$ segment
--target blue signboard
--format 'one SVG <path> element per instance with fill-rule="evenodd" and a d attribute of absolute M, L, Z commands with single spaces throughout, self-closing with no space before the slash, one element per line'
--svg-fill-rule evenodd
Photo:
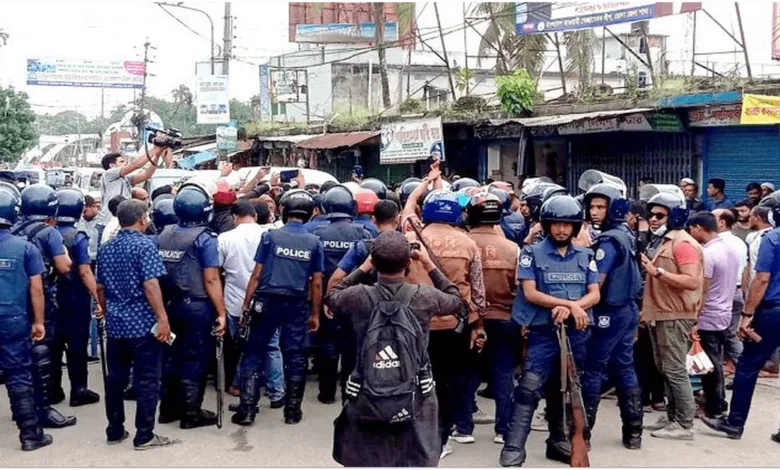
<path fill-rule="evenodd" d="M 344 43 L 369 42 L 375 40 L 376 28 L 375 22 L 363 22 L 358 24 L 350 23 L 306 24 L 300 24 L 296 25 L 296 29 L 295 42 L 322 43 Z M 398 26 L 397 22 L 384 22 L 384 39 L 391 41 L 398 40 Z"/>

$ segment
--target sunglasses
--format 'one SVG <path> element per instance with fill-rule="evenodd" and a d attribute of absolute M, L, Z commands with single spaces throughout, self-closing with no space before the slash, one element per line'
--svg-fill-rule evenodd
<path fill-rule="evenodd" d="M 668 216 L 664 213 L 660 212 L 651 212 L 649 215 L 648 220 L 653 219 L 662 220 L 666 218 Z"/>

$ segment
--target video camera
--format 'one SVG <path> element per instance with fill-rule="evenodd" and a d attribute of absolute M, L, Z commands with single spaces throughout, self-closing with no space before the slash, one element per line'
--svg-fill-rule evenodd
<path fill-rule="evenodd" d="M 150 132 L 148 139 L 148 143 L 160 147 L 169 148 L 174 151 L 181 149 L 182 145 L 181 139 L 183 138 L 183 133 L 177 129 L 173 128 L 163 129 L 159 129 L 151 127 L 146 127 L 146 131 Z"/>

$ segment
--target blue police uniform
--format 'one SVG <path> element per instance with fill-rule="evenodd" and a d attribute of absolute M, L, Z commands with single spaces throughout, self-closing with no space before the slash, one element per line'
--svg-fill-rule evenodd
<path fill-rule="evenodd" d="M 31 371 L 32 362 L 30 337 L 31 325 L 28 313 L 29 278 L 45 273 L 43 261 L 39 251 L 34 245 L 10 234 L 7 228 L 0 228 L 0 283 L 3 287 L 0 291 L 0 342 L 3 346 L 0 350 L 0 368 L 5 372 L 6 384 L 13 416 L 20 430 L 20 439 L 23 443 L 30 439 L 39 440 L 43 437 L 38 423 L 35 401 L 34 383 Z"/>
<path fill-rule="evenodd" d="M 504 214 L 500 223 L 500 226 L 507 239 L 514 242 L 519 246 L 523 246 L 523 240 L 527 234 L 525 218 L 520 213 L 512 211 L 504 211 Z"/>
<path fill-rule="evenodd" d="M 351 247 L 349 249 L 342 259 L 338 264 L 338 268 L 347 273 L 351 273 L 355 269 L 363 264 L 370 254 L 368 246 L 364 241 L 358 241 Z"/>
<path fill-rule="evenodd" d="M 364 214 L 360 214 L 355 216 L 353 220 L 355 224 L 359 225 L 369 232 L 371 238 L 374 238 L 378 236 L 379 232 L 377 228 L 371 220 L 371 216 Z"/>
<path fill-rule="evenodd" d="M 239 412 L 234 417 L 234 422 L 249 415 L 253 421 L 259 396 L 259 372 L 267 357 L 271 339 L 280 327 L 280 347 L 282 351 L 286 384 L 285 401 L 285 418 L 292 416 L 300 420 L 300 408 L 305 388 L 307 323 L 310 314 L 309 299 L 309 280 L 312 275 L 323 272 L 323 247 L 318 236 L 306 232 L 302 223 L 290 220 L 282 228 L 264 233 L 254 260 L 263 267 L 251 309 L 250 331 L 241 360 L 241 394 Z"/>
<path fill-rule="evenodd" d="M 502 453 L 525 455 L 525 446 L 530 430 L 532 418 L 551 372 L 555 371 L 560 362 L 560 352 L 556 333 L 550 309 L 527 302 L 521 284 L 518 288 L 512 311 L 513 318 L 518 324 L 529 328 L 528 351 L 522 377 L 514 393 L 515 407 L 510 427 Z M 518 281 L 534 280 L 539 291 L 557 298 L 576 300 L 586 295 L 588 286 L 600 281 L 591 249 L 570 245 L 565 255 L 560 255 L 556 246 L 548 237 L 540 243 L 524 247 L 521 254 L 518 272 Z M 579 371 L 584 366 L 588 329 L 578 331 L 572 327 L 568 329 L 571 349 Z M 547 446 L 568 440 L 563 427 L 552 423 L 562 423 L 562 417 L 548 415 L 550 425 L 550 436 Z"/>
<path fill-rule="evenodd" d="M 633 341 L 638 326 L 639 314 L 636 301 L 642 290 L 642 278 L 636 258 L 633 236 L 627 227 L 621 224 L 601 233 L 594 241 L 595 257 L 599 273 L 607 276 L 601 287 L 601 300 L 593 309 L 594 322 L 587 348 L 587 358 L 582 381 L 582 394 L 589 422 L 589 431 L 594 426 L 602 389 L 602 376 L 611 360 L 614 367 L 619 404 L 623 421 L 623 443 L 633 448 L 639 445 L 637 441 L 641 436 L 643 414 L 640 389 L 633 362 Z M 630 445 L 631 438 L 636 440 Z"/>
<path fill-rule="evenodd" d="M 168 274 L 163 279 L 167 312 L 171 329 L 177 336 L 172 348 L 168 348 L 165 353 L 161 399 L 161 422 L 171 422 L 181 418 L 181 428 L 197 427 L 194 423 L 214 420 L 216 415 L 201 409 L 206 382 L 207 367 L 214 347 L 214 342 L 211 332 L 216 316 L 215 309 L 206 292 L 203 272 L 206 268 L 220 268 L 217 237 L 207 226 L 193 227 L 172 225 L 165 228 L 158 238 L 158 249 Z"/>
<path fill-rule="evenodd" d="M 84 391 L 87 387 L 87 348 L 89 341 L 91 318 L 91 297 L 79 275 L 79 266 L 92 264 L 89 254 L 89 236 L 83 231 L 77 230 L 72 223 L 58 222 L 57 230 L 63 238 L 63 242 L 72 261 L 71 272 L 58 276 L 56 283 L 57 302 L 59 307 L 59 323 L 52 357 L 54 365 L 53 370 L 53 389 L 55 393 L 64 394 L 62 390 L 62 371 L 61 362 L 63 351 L 67 352 L 67 367 L 72 391 Z"/>
<path fill-rule="evenodd" d="M 319 356 L 318 365 L 320 369 L 319 382 L 319 393 L 318 397 L 321 402 L 330 403 L 335 400 L 336 386 L 338 373 L 339 355 L 342 360 L 341 377 L 342 391 L 347 378 L 354 366 L 357 346 L 348 317 L 343 315 L 330 319 L 323 315 L 317 335 Z M 323 286 L 326 290 L 328 281 L 348 251 L 355 246 L 356 241 L 372 238 L 370 233 L 359 224 L 351 222 L 349 218 L 331 218 L 331 224 L 321 227 L 314 232 L 320 239 L 323 245 L 324 257 L 324 275 Z"/>
<path fill-rule="evenodd" d="M 323 215 L 318 215 L 311 218 L 311 220 L 304 224 L 304 228 L 307 232 L 312 233 L 317 229 L 327 225 L 331 222 Z"/>

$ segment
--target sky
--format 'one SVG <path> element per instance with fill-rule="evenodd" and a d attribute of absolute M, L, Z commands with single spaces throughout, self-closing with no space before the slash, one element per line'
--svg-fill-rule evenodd
<path fill-rule="evenodd" d="M 181 84 L 194 88 L 195 63 L 209 61 L 209 26 L 207 18 L 199 13 L 176 8 L 169 9 L 179 19 L 201 34 L 196 36 L 152 2 L 76 2 L 72 1 L 44 2 L 29 0 L 22 2 L 0 0 L 0 28 L 11 35 L 6 47 L 0 47 L 0 86 L 13 86 L 28 93 L 36 112 L 53 114 L 70 108 L 89 116 L 99 115 L 101 106 L 101 89 L 26 86 L 25 59 L 39 57 L 81 59 L 142 60 L 144 42 L 148 39 L 153 46 L 148 91 L 153 96 L 170 98 L 170 92 Z M 231 6 L 234 19 L 234 55 L 238 58 L 230 62 L 230 97 L 246 100 L 258 93 L 258 65 L 272 56 L 297 50 L 299 45 L 288 42 L 288 6 L 286 2 L 254 2 L 234 1 Z M 772 62 L 770 48 L 772 3 L 768 2 L 740 2 L 748 50 L 755 75 L 780 74 L 780 66 Z M 689 69 L 690 58 L 692 21 L 686 14 L 652 20 L 650 27 L 651 33 L 667 35 L 668 56 L 678 68 Z M 697 38 L 699 52 L 734 50 L 734 42 L 708 18 L 699 13 Z M 705 8 L 727 28 L 738 36 L 733 2 L 712 1 L 705 2 Z M 215 21 L 215 41 L 221 44 L 223 35 L 224 2 L 187 2 L 186 4 L 206 11 Z M 439 2 L 442 28 L 446 31 L 463 23 L 462 2 Z M 105 113 L 115 106 L 133 101 L 133 91 L 105 89 Z M 428 4 L 418 20 L 421 31 L 430 31 L 437 25 L 432 4 Z M 464 32 L 457 31 L 444 37 L 448 50 L 462 53 L 464 49 Z M 476 54 L 479 35 L 467 29 L 466 40 L 470 54 Z M 725 62 L 744 61 L 740 53 L 710 56 L 710 60 Z M 616 32 L 627 31 L 627 24 L 611 28 Z M 440 49 L 440 41 L 430 40 L 433 46 Z M 426 3 L 417 4 L 418 14 Z"/>

